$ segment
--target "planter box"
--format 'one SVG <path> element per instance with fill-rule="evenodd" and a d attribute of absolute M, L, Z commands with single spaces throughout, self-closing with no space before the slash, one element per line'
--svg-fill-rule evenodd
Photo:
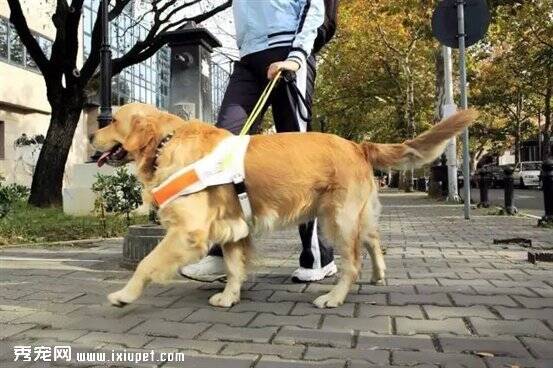
<path fill-rule="evenodd" d="M 156 247 L 159 242 L 165 235 L 166 231 L 162 226 L 154 224 L 147 224 L 145 225 L 133 225 L 129 227 L 129 231 L 124 240 L 123 249 L 123 258 L 120 264 L 123 268 L 134 270 L 140 261 Z"/>

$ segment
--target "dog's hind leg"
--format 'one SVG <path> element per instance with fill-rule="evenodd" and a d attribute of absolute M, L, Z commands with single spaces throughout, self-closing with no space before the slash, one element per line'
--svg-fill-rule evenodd
<path fill-rule="evenodd" d="M 248 261 L 248 254 L 250 250 L 250 238 L 248 237 L 237 241 L 225 244 L 222 246 L 227 276 L 227 282 L 223 291 L 214 295 L 209 299 L 209 303 L 214 306 L 225 307 L 229 307 L 239 302 L 241 286 L 247 277 L 246 268 Z"/>
<path fill-rule="evenodd" d="M 378 230 L 374 229 L 364 236 L 363 242 L 371 258 L 372 264 L 372 272 L 371 283 L 376 285 L 380 285 L 384 283 L 385 273 L 386 268 L 380 244 L 380 238 Z"/>
<path fill-rule="evenodd" d="M 372 193 L 362 211 L 360 218 L 360 232 L 361 240 L 368 252 L 372 263 L 372 271 L 371 284 L 383 284 L 385 275 L 385 270 L 386 268 L 380 243 L 380 237 L 378 229 L 378 219 L 381 207 L 376 193 Z"/>
<path fill-rule="evenodd" d="M 360 261 L 361 257 L 360 250 L 359 239 L 342 239 L 341 264 L 341 276 L 338 282 L 330 292 L 321 296 L 314 300 L 315 305 L 320 308 L 332 308 L 342 305 L 351 288 L 351 285 L 357 280 L 360 268 Z"/>
<path fill-rule="evenodd" d="M 341 276 L 338 282 L 330 292 L 315 299 L 314 304 L 320 308 L 331 307 L 336 307 L 342 304 L 350 290 L 352 284 L 357 280 L 361 266 L 361 257 L 359 233 L 359 206 L 354 204 L 347 205 L 347 203 L 337 212 L 336 220 L 322 217 L 323 227 L 326 237 L 334 244 L 340 247 L 341 263 Z"/>
<path fill-rule="evenodd" d="M 112 305 L 120 307 L 133 302 L 141 295 L 145 287 L 151 282 L 164 283 L 172 279 L 175 274 L 178 267 L 184 265 L 198 261 L 207 254 L 208 247 L 207 242 L 207 231 L 201 230 L 190 231 L 180 227 L 171 227 L 164 238 L 139 264 L 133 275 L 124 288 L 109 295 L 108 299 Z"/>

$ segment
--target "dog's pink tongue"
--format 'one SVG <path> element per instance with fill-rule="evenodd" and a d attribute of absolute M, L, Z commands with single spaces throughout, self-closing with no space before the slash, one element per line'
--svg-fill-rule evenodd
<path fill-rule="evenodd" d="M 112 150 L 107 150 L 109 151 L 104 152 L 97 161 L 97 166 L 100 167 L 105 164 L 112 152 L 110 151 Z"/>

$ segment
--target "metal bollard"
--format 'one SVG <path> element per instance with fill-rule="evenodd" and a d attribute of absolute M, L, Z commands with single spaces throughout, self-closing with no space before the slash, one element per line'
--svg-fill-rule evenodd
<path fill-rule="evenodd" d="M 542 183 L 544 202 L 545 215 L 538 221 L 538 225 L 542 226 L 545 225 L 549 225 L 553 224 L 553 159 L 545 159 L 542 165 L 542 171 L 540 176 Z"/>
<path fill-rule="evenodd" d="M 490 204 L 489 203 L 488 191 L 491 180 L 490 173 L 484 170 L 480 170 L 478 177 L 479 179 L 479 183 L 480 201 L 477 206 L 479 208 L 489 208 Z"/>
<path fill-rule="evenodd" d="M 508 215 L 513 215 L 517 213 L 517 209 L 514 205 L 514 181 L 513 177 L 514 167 L 507 166 L 504 170 L 505 175 L 504 184 L 504 210 Z"/>
<path fill-rule="evenodd" d="M 418 191 L 425 192 L 425 178 L 423 177 L 421 178 L 417 178 L 416 183 L 416 187 Z"/>
<path fill-rule="evenodd" d="M 442 195 L 447 198 L 449 187 L 448 182 L 448 178 L 447 159 L 444 153 L 441 157 L 441 164 L 440 168 L 442 172 L 442 185 L 441 189 L 442 191 Z"/>

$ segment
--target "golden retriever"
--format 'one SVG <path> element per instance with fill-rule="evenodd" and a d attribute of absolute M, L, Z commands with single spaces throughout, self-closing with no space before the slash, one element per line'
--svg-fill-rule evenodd
<path fill-rule="evenodd" d="M 372 283 L 381 283 L 384 278 L 385 265 L 381 250 L 377 223 L 380 209 L 372 168 L 420 166 L 433 160 L 443 151 L 448 139 L 458 134 L 477 117 L 474 111 L 464 110 L 443 121 L 418 137 L 400 144 L 355 143 L 334 135 L 315 132 L 305 133 L 288 133 L 252 136 L 245 157 L 246 184 L 253 211 L 253 226 L 249 227 L 244 218 L 232 184 L 211 187 L 191 195 L 179 197 L 159 211 L 160 221 L 167 230 L 166 236 L 148 256 L 143 259 L 124 288 L 107 296 L 114 306 L 123 306 L 138 299 L 149 282 L 168 282 L 176 273 L 178 267 L 198 261 L 207 254 L 210 243 L 222 244 L 228 280 L 223 291 L 212 296 L 208 302 L 215 306 L 228 307 L 240 301 L 241 284 L 246 278 L 246 268 L 251 248 L 250 234 L 300 224 L 317 217 L 326 238 L 338 247 L 342 257 L 340 279 L 331 291 L 315 299 L 314 304 L 320 308 L 340 306 L 344 301 L 351 285 L 357 279 L 361 264 L 361 244 L 366 247 L 372 261 Z M 136 160 L 139 178 L 144 185 L 144 203 L 152 203 L 151 190 L 174 172 L 196 161 L 213 150 L 220 141 L 232 133 L 198 121 L 185 122 L 178 117 L 145 104 L 133 103 L 120 107 L 111 124 L 97 131 L 92 138 L 93 147 L 106 152 L 101 161 L 109 159 L 113 161 Z M 160 151 L 156 160 L 156 150 L 162 139 L 171 133 L 175 134 Z"/>

